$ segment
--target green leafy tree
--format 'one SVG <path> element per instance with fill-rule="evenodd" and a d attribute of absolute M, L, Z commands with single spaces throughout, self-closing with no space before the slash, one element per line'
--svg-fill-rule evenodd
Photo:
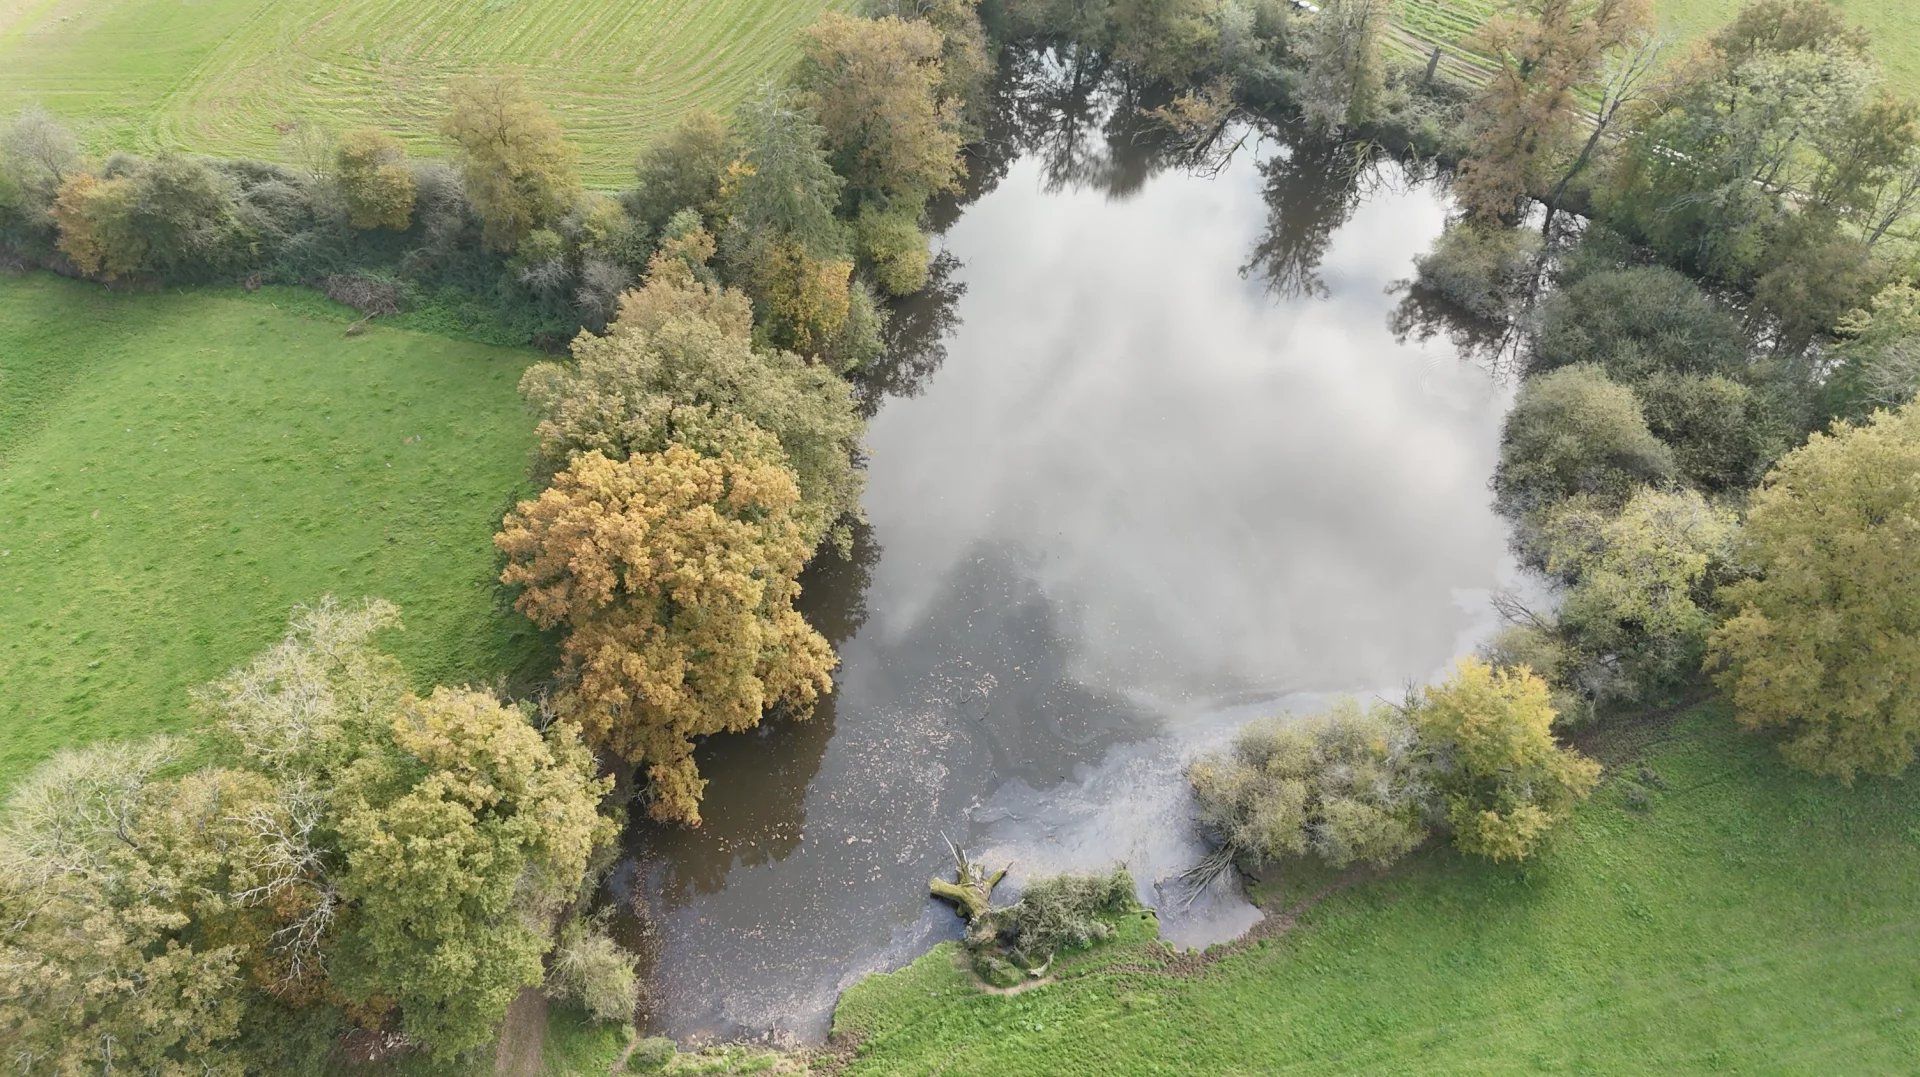
<path fill-rule="evenodd" d="M 1432 754 L 1434 784 L 1442 799 L 1455 844 L 1461 851 L 1498 861 L 1526 859 L 1536 852 L 1547 835 L 1597 784 L 1600 765 L 1556 743 L 1552 728 L 1555 716 L 1547 683 L 1527 669 L 1495 669 L 1478 659 L 1464 659 L 1447 682 L 1426 688 L 1419 703 L 1412 708 L 1412 721 L 1424 747 Z"/>
<path fill-rule="evenodd" d="M 1365 126 L 1379 114 L 1386 89 L 1381 47 L 1388 15 L 1386 0 L 1328 0 L 1307 23 L 1297 52 L 1302 66 L 1298 90 L 1301 109 L 1311 124 L 1324 131 Z"/>
<path fill-rule="evenodd" d="M 1798 196 L 1818 184 L 1824 169 L 1821 148 L 1845 146 L 1863 111 L 1875 107 L 1878 73 L 1861 34 L 1821 0 L 1765 0 L 1752 4 L 1697 52 L 1682 58 L 1667 86 L 1650 100 L 1643 119 L 1625 146 L 1601 203 L 1606 213 L 1670 258 L 1710 275 L 1747 282 L 1768 266 L 1770 240 L 1786 219 L 1817 203 Z"/>
<path fill-rule="evenodd" d="M 1171 83 L 1187 81 L 1203 69 L 1216 53 L 1220 39 L 1215 20 L 1218 0 L 1108 0 L 1107 13 L 1115 58 L 1148 78 Z"/>
<path fill-rule="evenodd" d="M 696 107 L 686 112 L 671 131 L 648 145 L 639 156 L 636 166 L 637 189 L 633 196 L 636 217 L 657 231 L 680 210 L 693 209 L 706 221 L 718 218 L 721 192 L 736 153 L 726 120 L 707 110 Z"/>
<path fill-rule="evenodd" d="M 724 243 L 727 262 L 741 272 L 751 268 L 763 250 L 780 243 L 793 243 L 817 258 L 839 257 L 845 246 L 844 226 L 834 216 L 844 182 L 827 157 L 827 132 L 796 100 L 793 92 L 769 88 L 743 105 L 736 116 L 744 153 L 729 175 L 723 193 L 729 217 Z"/>
<path fill-rule="evenodd" d="M 340 986 L 359 997 L 388 999 L 397 1005 L 402 1029 L 443 1059 L 488 1044 L 518 990 L 542 982 L 552 916 L 576 893 L 593 847 L 614 838 L 613 823 L 597 814 L 598 800 L 612 783 L 595 779 L 595 763 L 571 726 L 557 723 L 543 736 L 524 713 L 480 692 L 439 688 L 425 699 L 408 697 L 392 717 L 387 739 L 349 765 L 334 792 L 341 855 L 346 863 L 337 885 L 354 912 L 344 923 L 335 959 Z"/>
<path fill-rule="evenodd" d="M 1735 613 L 1712 636 L 1711 649 L 1720 684 L 1731 697 L 1738 720 L 1749 728 L 1780 731 L 1784 756 L 1797 766 L 1850 780 L 1858 773 L 1896 774 L 1912 763 L 1920 734 L 1920 577 L 1913 569 L 1920 560 L 1920 405 L 1910 404 L 1857 426 L 1842 422 L 1781 459 L 1751 502 L 1743 547 L 1755 577 L 1727 588 L 1724 597 Z"/>
<path fill-rule="evenodd" d="M 552 224 L 568 210 L 579 193 L 575 153 L 552 114 L 528 95 L 518 77 L 460 77 L 448 85 L 449 112 L 440 125 L 443 132 L 455 145 L 466 192 L 482 222 L 484 243 L 495 251 L 512 252 L 531 232 Z"/>
<path fill-rule="evenodd" d="M 1841 339 L 1833 352 L 1836 364 L 1825 386 L 1826 406 L 1833 415 L 1850 419 L 1863 419 L 1879 408 L 1899 408 L 1920 392 L 1920 289 L 1903 280 L 1886 286 L 1862 307 L 1843 317 L 1837 327 Z"/>
<path fill-rule="evenodd" d="M 928 196 L 955 188 L 963 172 L 955 103 L 943 99 L 942 36 L 931 24 L 892 17 L 867 19 L 828 12 L 803 34 L 804 57 L 796 77 L 807 107 L 819 118 L 833 162 L 855 196 L 908 206 L 915 215 Z"/>
<path fill-rule="evenodd" d="M 0 1037 L 12 1062 L 26 1072 L 242 1073 L 244 1068 L 232 1051 L 248 1012 L 243 974 L 244 949 L 221 929 L 234 911 L 232 867 L 239 849 L 258 853 L 261 843 L 245 822 L 244 806 L 264 798 L 255 776 L 216 771 L 175 782 L 156 781 L 155 772 L 176 757 L 165 742 L 105 744 L 60 753 L 41 766 L 10 796 L 0 820 L 0 911 L 8 928 L 0 936 Z"/>
<path fill-rule="evenodd" d="M 372 647 L 373 636 L 397 623 L 397 610 L 380 601 L 345 607 L 329 601 L 297 612 L 283 641 L 202 692 L 200 701 L 242 764 L 271 781 L 274 797 L 267 809 L 244 817 L 266 840 L 264 854 L 246 860 L 251 877 L 240 896 L 270 914 L 270 926 L 254 942 L 258 978 L 279 997 L 330 1000 L 361 1025 L 400 1031 L 442 1060 L 454 1059 L 490 1040 L 515 992 L 541 982 L 548 926 L 582 881 L 589 849 L 614 837 L 612 823 L 596 813 L 610 782 L 595 778 L 595 764 L 573 728 L 560 722 L 541 734 L 525 712 L 477 691 L 438 689 L 424 699 L 413 695 L 399 663 Z"/>

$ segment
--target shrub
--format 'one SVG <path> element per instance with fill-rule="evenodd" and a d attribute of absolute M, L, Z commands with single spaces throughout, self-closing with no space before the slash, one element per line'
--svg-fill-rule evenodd
<path fill-rule="evenodd" d="M 1537 511 L 1576 494 L 1588 494 L 1606 503 L 1621 504 L 1641 485 L 1664 485 L 1677 474 L 1672 451 L 1652 434 L 1634 392 L 1614 382 L 1596 365 L 1580 364 L 1527 379 L 1504 425 L 1500 459 L 1493 482 L 1500 509 L 1514 516 Z"/>
<path fill-rule="evenodd" d="M 634 956 L 607 935 L 603 919 L 574 917 L 562 927 L 555 948 L 549 956 L 546 989 L 548 997 L 578 1003 L 595 1021 L 631 1021 L 639 1003 L 640 987 Z"/>
<path fill-rule="evenodd" d="M 1433 781 L 1443 803 L 1457 849 L 1497 861 L 1525 859 L 1534 853 L 1548 832 L 1591 792 L 1599 777 L 1599 764 L 1556 744 L 1551 729 L 1555 717 L 1547 684 L 1527 669 L 1496 670 L 1478 659 L 1465 659 L 1447 682 L 1426 688 L 1419 704 L 1413 708 L 1413 722 L 1425 747 L 1433 754 Z"/>
<path fill-rule="evenodd" d="M 1534 230 L 1459 223 L 1446 229 L 1430 252 L 1415 259 L 1419 284 L 1472 314 L 1492 321 L 1507 318 L 1515 299 L 1531 277 L 1541 242 Z"/>
<path fill-rule="evenodd" d="M 1548 572 L 1570 583 L 1557 616 L 1557 631 L 1565 649 L 1561 671 L 1586 698 L 1600 705 L 1644 700 L 1652 693 L 1677 686 L 1697 672 L 1712 622 L 1713 589 L 1729 576 L 1736 525 L 1732 512 L 1710 505 L 1698 492 L 1642 489 L 1616 514 L 1578 497 L 1549 512 L 1540 529 Z"/>
<path fill-rule="evenodd" d="M 1533 338 L 1532 369 L 1543 371 L 1579 364 L 1596 364 L 1615 380 L 1635 384 L 1660 371 L 1704 375 L 1738 370 L 1744 365 L 1748 344 L 1737 320 L 1714 303 L 1696 284 L 1678 272 L 1662 267 L 1641 267 L 1591 273 L 1548 297 L 1542 305 L 1540 321 Z"/>
<path fill-rule="evenodd" d="M 1672 450 L 1678 475 L 1707 491 L 1745 490 L 1755 484 L 1783 445 L 1786 424 L 1762 396 L 1745 385 L 1722 376 L 1657 373 L 1635 387 L 1650 431 Z"/>
<path fill-rule="evenodd" d="M 1352 700 L 1341 700 L 1324 716 L 1255 722 L 1239 733 L 1229 751 L 1197 759 L 1187 772 L 1200 807 L 1200 821 L 1227 853 L 1248 867 L 1310 854 L 1336 869 L 1358 860 L 1388 864 L 1417 845 L 1426 836 L 1422 820 L 1425 778 L 1411 726 L 1391 707 L 1364 709 Z"/>
<path fill-rule="evenodd" d="M 870 205 L 863 208 L 855 223 L 855 236 L 861 258 L 872 270 L 875 280 L 888 295 L 901 296 L 917 292 L 927 285 L 930 262 L 927 237 L 922 234 L 914 217 L 906 213 L 882 211 Z"/>
<path fill-rule="evenodd" d="M 1107 874 L 1064 874 L 1032 880 L 1018 901 L 983 918 L 992 934 L 1018 964 L 1030 968 L 1045 962 L 1058 952 L 1085 948 L 1112 936 L 1111 917 L 1136 907 L 1133 879 L 1123 866 Z"/>
<path fill-rule="evenodd" d="M 657 1072 L 666 1068 L 678 1054 L 678 1048 L 673 1040 L 663 1037 L 646 1037 L 636 1042 L 627 1057 L 627 1068 L 630 1072 L 643 1073 Z"/>

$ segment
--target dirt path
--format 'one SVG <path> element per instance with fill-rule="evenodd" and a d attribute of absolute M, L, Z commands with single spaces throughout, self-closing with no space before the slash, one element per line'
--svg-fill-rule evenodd
<path fill-rule="evenodd" d="M 543 1070 L 543 1049 L 548 1016 L 547 999 L 537 987 L 522 988 L 507 1011 L 496 1048 L 495 1074 L 501 1077 L 540 1077 Z"/>

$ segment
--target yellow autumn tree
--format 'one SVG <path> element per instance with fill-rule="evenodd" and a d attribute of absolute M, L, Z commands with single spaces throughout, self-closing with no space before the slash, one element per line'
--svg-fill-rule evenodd
<path fill-rule="evenodd" d="M 442 121 L 442 131 L 456 146 L 466 192 L 483 224 L 483 238 L 489 249 L 514 251 L 530 232 L 550 224 L 571 206 L 579 191 L 575 153 L 551 112 L 527 94 L 517 77 L 456 78 L 448 88 L 450 112 Z"/>
<path fill-rule="evenodd" d="M 565 627 L 563 688 L 555 701 L 562 715 L 579 723 L 589 740 L 648 770 L 655 819 L 697 825 L 704 785 L 692 758 L 694 737 L 752 729 L 772 707 L 803 718 L 831 684 L 833 650 L 793 607 L 798 574 L 812 550 L 794 513 L 799 491 L 769 435 L 754 449 L 704 455 L 680 445 L 615 461 L 595 451 L 577 456 L 538 499 L 519 503 L 494 541 L 509 560 L 502 581 L 524 588 L 516 606 L 541 627 Z"/>
<path fill-rule="evenodd" d="M 1745 554 L 1756 575 L 1722 592 L 1735 612 L 1710 638 L 1710 658 L 1743 726 L 1784 732 L 1783 755 L 1797 766 L 1850 781 L 1856 773 L 1895 774 L 1910 766 L 1920 741 L 1920 524 L 1920 403 L 1880 413 L 1864 425 L 1837 424 L 1831 434 L 1813 434 L 1807 444 L 1782 458 L 1753 499 L 1744 532 Z"/>
<path fill-rule="evenodd" d="M 341 137 L 335 156 L 335 178 L 351 224 L 356 229 L 388 228 L 403 231 L 410 224 L 416 196 L 415 184 L 404 147 L 390 134 L 371 128 L 359 128 L 348 132 Z"/>
<path fill-rule="evenodd" d="M 857 193 L 919 206 L 928 195 L 955 188 L 964 170 L 959 155 L 962 140 L 956 121 L 957 105 L 941 98 L 943 41 L 940 32 L 926 22 L 890 17 L 870 19 L 829 12 L 802 34 L 804 54 L 797 79 L 825 131 L 836 166 Z"/>
<path fill-rule="evenodd" d="M 1496 669 L 1475 658 L 1463 659 L 1447 682 L 1427 688 L 1412 711 L 1415 728 L 1433 758 L 1433 783 L 1443 800 L 1457 849 L 1498 861 L 1524 859 L 1533 854 L 1548 831 L 1590 793 L 1598 779 L 1600 766 L 1576 751 L 1558 746 L 1551 731 L 1555 716 L 1548 684 L 1527 668 Z"/>
<path fill-rule="evenodd" d="M 50 213 L 58 228 L 58 247 L 82 272 L 109 280 L 138 269 L 146 253 L 146 243 L 127 221 L 136 195 L 132 181 L 124 177 L 102 180 L 82 171 L 68 175 L 59 188 Z"/>

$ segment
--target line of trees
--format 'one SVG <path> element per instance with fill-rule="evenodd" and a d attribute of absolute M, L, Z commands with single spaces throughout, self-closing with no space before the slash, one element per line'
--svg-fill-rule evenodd
<path fill-rule="evenodd" d="M 831 685 L 832 647 L 794 608 L 800 571 L 820 548 L 845 556 L 859 515 L 861 412 L 847 377 L 881 352 L 882 297 L 916 292 L 929 281 L 926 207 L 963 177 L 962 147 L 977 137 L 993 61 L 972 0 L 941 0 L 872 19 L 829 13 L 802 35 L 803 59 L 787 82 L 766 85 L 729 119 L 695 111 L 637 158 L 635 187 L 613 196 L 583 190 L 559 123 L 511 77 L 467 77 L 448 86 L 447 163 L 413 161 L 382 131 L 301 132 L 295 167 L 164 154 L 87 160 L 70 134 L 43 112 L 22 113 L 0 135 L 0 247 L 17 259 L 116 283 L 249 279 L 313 283 L 371 313 L 437 309 L 511 339 L 572 340 L 568 357 L 529 368 L 521 388 L 537 417 L 536 496 L 511 510 L 496 540 L 521 613 L 562 634 L 560 671 L 537 707 L 462 688 L 416 696 L 371 638 L 396 620 L 385 604 L 301 610 L 281 645 L 204 693 L 220 765 L 193 770 L 167 745 L 102 745 L 61 754 L 29 779 L 0 816 L 0 1038 L 27 1069 L 292 1072 L 405 1047 L 460 1066 L 489 1043 L 515 994 L 536 984 L 606 1020 L 628 1020 L 638 1004 L 634 962 L 580 908 L 623 812 L 602 807 L 610 766 L 640 767 L 654 818 L 697 826 L 703 781 L 692 759 L 698 737 L 753 728 L 769 711 L 801 718 Z"/>
<path fill-rule="evenodd" d="M 1920 678 L 1920 585 L 1912 573 L 1916 393 L 1920 380 L 1915 251 L 1897 232 L 1920 188 L 1920 132 L 1915 105 L 1886 90 L 1864 35 L 1822 0 L 1755 0 L 1721 30 L 1662 69 L 1652 64 L 1643 11 L 1611 0 L 1535 0 L 1483 35 L 1500 66 L 1471 111 L 1457 189 L 1465 215 L 1420 264 L 1420 286 L 1513 325 L 1526 376 L 1504 430 L 1495 501 L 1516 522 L 1516 549 L 1561 586 L 1556 611 L 1505 605 L 1514 624 L 1488 651 L 1496 663 L 1545 674 L 1569 720 L 1590 721 L 1672 698 L 1712 673 L 1743 725 L 1783 731 L 1783 750 L 1794 764 L 1843 777 L 1903 771 L 1920 741 L 1920 707 L 1895 686 Z M 1528 195 L 1586 203 L 1593 216 L 1570 247 L 1549 206 L 1544 237 L 1515 228 Z M 1515 85 L 1529 79 L 1540 94 L 1552 72 L 1578 71 L 1561 89 L 1602 101 L 1598 127 L 1584 143 L 1573 137 L 1584 117 L 1570 96 L 1544 111 Z M 1510 141 L 1487 134 L 1531 123 L 1533 164 L 1521 168 Z"/>
<path fill-rule="evenodd" d="M 516 506 L 496 538 L 519 609 L 541 627 L 562 630 L 562 667 L 550 703 L 596 747 L 645 772 L 648 812 L 662 822 L 698 825 L 704 784 L 692 754 L 698 737 L 753 728 L 770 711 L 802 719 L 831 687 L 832 647 L 794 608 L 800 571 L 823 545 L 839 556 L 849 551 L 863 481 L 855 465 L 863 423 L 845 374 L 879 352 L 876 290 L 901 295 L 924 287 L 930 266 L 920 222 L 932 197 L 955 190 L 964 172 L 960 149 L 975 136 L 990 67 L 984 31 L 971 3 L 949 2 L 873 19 L 830 13 L 803 34 L 803 57 L 789 84 L 766 87 L 727 124 L 697 113 L 642 158 L 638 212 L 661 237 L 640 286 L 620 295 L 604 332 L 579 334 L 567 360 L 536 365 L 521 385 L 539 415 L 541 495 Z"/>

